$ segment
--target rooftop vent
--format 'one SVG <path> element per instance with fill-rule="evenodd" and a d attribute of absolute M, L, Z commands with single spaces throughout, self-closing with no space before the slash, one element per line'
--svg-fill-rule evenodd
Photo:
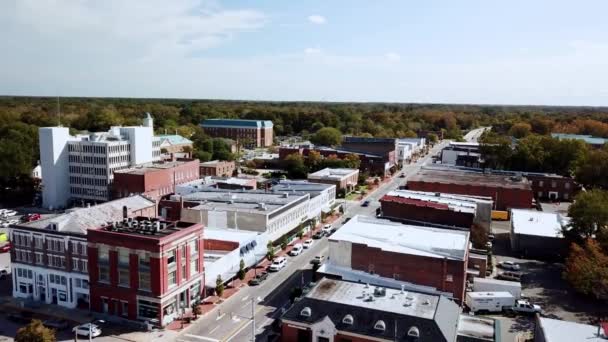
<path fill-rule="evenodd" d="M 352 315 L 348 314 L 347 315 L 346 314 L 342 320 L 343 325 L 344 324 L 351 325 L 354 323 L 354 319 Z"/>
<path fill-rule="evenodd" d="M 376 287 L 374 290 L 374 296 L 381 297 L 386 295 L 386 289 L 381 287 Z"/>
<path fill-rule="evenodd" d="M 289 197 L 289 193 L 288 192 L 284 192 L 282 195 L 283 198 L 288 198 Z"/>
<path fill-rule="evenodd" d="M 424 301 L 423 304 L 424 305 L 430 305 L 431 303 L 428 299 Z"/>
<path fill-rule="evenodd" d="M 419 329 L 415 326 L 411 326 L 407 333 L 407 336 L 412 337 L 419 338 L 420 336 Z"/>
<path fill-rule="evenodd" d="M 306 307 L 302 309 L 300 313 L 300 316 L 305 317 L 310 317 L 311 315 L 311 309 L 310 307 Z"/>
<path fill-rule="evenodd" d="M 384 321 L 383 320 L 379 320 L 375 323 L 374 328 L 375 330 L 384 331 L 386 330 L 386 325 Z"/>
<path fill-rule="evenodd" d="M 373 302 L 375 300 L 374 296 L 370 294 L 365 300 L 367 302 Z"/>
<path fill-rule="evenodd" d="M 266 204 L 264 203 L 258 203 L 258 209 L 262 210 L 266 210 Z"/>

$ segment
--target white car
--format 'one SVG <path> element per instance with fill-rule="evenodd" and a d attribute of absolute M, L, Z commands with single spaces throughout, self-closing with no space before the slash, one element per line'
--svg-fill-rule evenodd
<path fill-rule="evenodd" d="M 7 217 L 13 216 L 17 215 L 17 212 L 14 210 L 3 210 L 5 211 L 1 213 L 2 216 Z"/>
<path fill-rule="evenodd" d="M 289 255 L 292 256 L 296 256 L 300 254 L 303 250 L 303 245 L 299 243 L 298 243 L 293 246 L 293 248 L 289 251 Z"/>
<path fill-rule="evenodd" d="M 322 228 L 322 232 L 326 235 L 329 236 L 331 234 L 332 226 L 331 224 L 327 224 Z"/>
<path fill-rule="evenodd" d="M 101 335 L 101 330 L 97 325 L 90 323 L 86 323 L 81 325 L 80 325 L 73 328 L 72 331 L 78 335 L 85 336 L 89 336 L 90 333 L 92 337 L 97 337 Z"/>
<path fill-rule="evenodd" d="M 308 240 L 304 241 L 303 246 L 304 249 L 307 249 L 311 247 L 313 243 L 313 239 L 306 239 Z"/>
<path fill-rule="evenodd" d="M 275 272 L 280 270 L 286 266 L 286 258 L 284 257 L 277 257 L 279 258 L 274 259 L 272 263 L 269 268 L 269 271 L 271 271 Z"/>
<path fill-rule="evenodd" d="M 518 265 L 517 263 L 510 261 L 504 261 L 499 263 L 499 267 L 510 270 L 519 271 L 520 269 L 519 263 Z"/>

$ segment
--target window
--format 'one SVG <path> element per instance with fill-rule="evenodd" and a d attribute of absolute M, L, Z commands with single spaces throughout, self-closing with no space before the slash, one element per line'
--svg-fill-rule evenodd
<path fill-rule="evenodd" d="M 174 249 L 168 253 L 167 264 L 167 265 L 172 266 L 175 264 L 176 258 L 176 250 Z"/>
<path fill-rule="evenodd" d="M 129 250 L 125 249 L 119 249 L 118 258 L 119 265 L 123 265 L 128 267 L 129 263 Z"/>
<path fill-rule="evenodd" d="M 453 282 L 453 275 L 451 274 L 447 274 L 446 277 L 446 282 Z"/>
<path fill-rule="evenodd" d="M 556 188 L 557 184 L 556 181 L 552 181 L 551 183 L 551 187 L 554 188 Z"/>
<path fill-rule="evenodd" d="M 345 315 L 342 321 L 343 324 L 352 325 L 354 323 L 354 319 L 352 315 L 348 314 L 346 315 Z"/>
<path fill-rule="evenodd" d="M 121 312 L 122 316 L 128 316 L 128 302 L 125 302 L 121 301 Z"/>
<path fill-rule="evenodd" d="M 98 281 L 108 283 L 110 279 L 109 276 L 109 269 L 108 265 L 99 265 L 99 272 Z"/>
<path fill-rule="evenodd" d="M 380 320 L 379 320 L 375 323 L 374 328 L 376 330 L 384 331 L 386 330 L 386 326 L 384 321 Z"/>
<path fill-rule="evenodd" d="M 566 189 L 570 189 L 571 184 L 569 183 L 571 182 L 567 182 L 564 184 L 564 188 Z"/>
<path fill-rule="evenodd" d="M 102 248 L 101 246 L 98 250 L 98 258 L 99 262 L 103 262 L 108 263 L 109 259 L 109 252 L 107 248 Z"/>
<path fill-rule="evenodd" d="M 199 267 L 198 258 L 196 259 L 192 259 L 190 262 L 190 271 L 191 275 L 195 274 L 199 272 Z"/>
<path fill-rule="evenodd" d="M 43 249 L 43 237 L 40 235 L 34 235 L 33 237 L 34 243 L 34 247 L 37 249 Z"/>
<path fill-rule="evenodd" d="M 124 269 L 126 268 L 119 267 L 118 272 L 118 285 L 124 287 L 129 287 L 129 269 Z"/>
<path fill-rule="evenodd" d="M 181 272 L 181 276 L 182 280 L 186 280 L 187 278 L 187 265 L 184 261 L 181 266 L 182 266 Z"/>
<path fill-rule="evenodd" d="M 139 275 L 139 288 L 140 290 L 149 291 L 150 289 L 150 273 L 148 272 L 141 272 L 140 270 Z"/>
<path fill-rule="evenodd" d="M 171 272 L 169 272 L 168 278 L 168 282 L 169 286 L 173 286 L 176 285 L 176 272 L 175 270 Z"/>
<path fill-rule="evenodd" d="M 539 185 L 540 187 L 544 186 L 544 181 L 539 181 Z"/>

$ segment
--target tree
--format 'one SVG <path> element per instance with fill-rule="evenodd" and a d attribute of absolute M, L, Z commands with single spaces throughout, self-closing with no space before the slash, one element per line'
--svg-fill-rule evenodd
<path fill-rule="evenodd" d="M 237 276 L 239 280 L 243 281 L 245 278 L 246 273 L 245 268 L 245 263 L 243 259 L 241 259 L 240 262 L 239 267 L 239 271 L 237 272 Z"/>
<path fill-rule="evenodd" d="M 485 249 L 488 241 L 488 232 L 482 227 L 476 224 L 473 224 L 470 231 L 470 238 L 474 248 L 481 249 Z"/>
<path fill-rule="evenodd" d="M 415 138 L 417 137 L 417 133 L 410 129 L 411 130 L 407 130 L 404 134 L 403 137 L 406 138 Z"/>
<path fill-rule="evenodd" d="M 574 169 L 575 169 L 574 173 L 576 181 L 588 188 L 601 187 L 599 188 L 608 189 L 608 147 L 601 148 L 603 149 L 592 150 L 580 155 L 578 160 L 576 161 Z"/>
<path fill-rule="evenodd" d="M 602 243 L 606 243 L 608 236 L 607 232 L 608 226 L 608 192 L 601 190 L 592 190 L 585 192 L 581 192 L 575 197 L 574 202 L 569 208 L 568 214 L 571 219 L 569 224 L 564 231 L 564 235 L 575 241 L 579 241 L 590 238 L 595 237 Z"/>
<path fill-rule="evenodd" d="M 427 135 L 427 139 L 428 141 L 431 145 L 435 145 L 438 141 L 439 140 L 437 135 L 434 133 L 430 133 Z"/>
<path fill-rule="evenodd" d="M 284 250 L 287 248 L 288 244 L 287 238 L 284 235 L 281 240 L 281 249 Z"/>
<path fill-rule="evenodd" d="M 595 297 L 598 300 L 604 300 L 608 299 L 608 256 L 603 253 L 598 243 L 592 239 L 586 239 L 583 246 L 573 243 L 571 247 L 570 253 L 566 261 L 565 269 L 563 276 L 578 292 Z"/>
<path fill-rule="evenodd" d="M 17 342 L 56 342 L 55 331 L 45 327 L 40 320 L 32 320 L 29 324 L 23 327 L 19 328 L 16 334 L 14 341 Z"/>
<path fill-rule="evenodd" d="M 224 284 L 220 274 L 219 276 L 219 273 L 216 279 L 216 287 L 215 289 L 217 296 L 221 298 L 223 294 L 224 290 Z"/>
<path fill-rule="evenodd" d="M 318 151 L 314 150 L 311 150 L 308 155 L 305 162 L 305 165 L 309 168 L 310 172 L 314 172 L 319 170 L 323 159 L 322 155 Z"/>
<path fill-rule="evenodd" d="M 350 153 L 345 156 L 343 162 L 345 168 L 357 169 L 360 167 L 361 161 L 358 155 Z"/>
<path fill-rule="evenodd" d="M 306 178 L 308 173 L 308 169 L 304 163 L 304 158 L 298 153 L 294 153 L 287 156 L 283 161 L 284 167 L 288 174 L 288 177 L 294 179 L 298 179 Z"/>
<path fill-rule="evenodd" d="M 275 257 L 275 254 L 274 247 L 271 241 L 270 240 L 267 244 L 267 254 L 266 256 L 269 261 L 273 261 Z"/>
<path fill-rule="evenodd" d="M 192 304 L 192 312 L 195 316 L 194 318 L 195 320 L 199 318 L 197 317 L 202 314 L 202 310 L 199 304 L 200 303 L 194 302 Z"/>
<path fill-rule="evenodd" d="M 340 131 L 335 128 L 331 127 L 325 127 L 320 129 L 312 136 L 311 141 L 316 144 L 320 145 L 329 146 L 335 146 L 339 145 L 342 141 L 342 135 Z"/>
<path fill-rule="evenodd" d="M 512 136 L 519 139 L 523 138 L 527 136 L 531 133 L 532 127 L 530 124 L 524 122 L 520 122 L 513 125 L 509 131 Z"/>

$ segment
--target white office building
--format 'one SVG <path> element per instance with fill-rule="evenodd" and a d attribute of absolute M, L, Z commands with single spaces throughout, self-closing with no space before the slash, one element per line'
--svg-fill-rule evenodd
<path fill-rule="evenodd" d="M 426 145 L 426 138 L 401 138 L 397 139 L 396 156 L 397 162 L 402 165 L 411 161 L 413 157 L 417 156 L 422 152 Z"/>
<path fill-rule="evenodd" d="M 160 160 L 160 139 L 154 137 L 153 126 L 153 120 L 148 112 L 146 117 L 143 121 L 143 126 L 113 127 L 107 132 L 84 134 L 73 136 L 69 134 L 69 129 L 65 127 L 39 127 L 39 135 L 43 192 L 43 206 L 51 209 L 64 208 L 70 205 L 70 200 L 90 203 L 108 201 L 111 195 L 110 187 L 113 182 L 113 171 L 124 169 L 141 164 Z"/>

